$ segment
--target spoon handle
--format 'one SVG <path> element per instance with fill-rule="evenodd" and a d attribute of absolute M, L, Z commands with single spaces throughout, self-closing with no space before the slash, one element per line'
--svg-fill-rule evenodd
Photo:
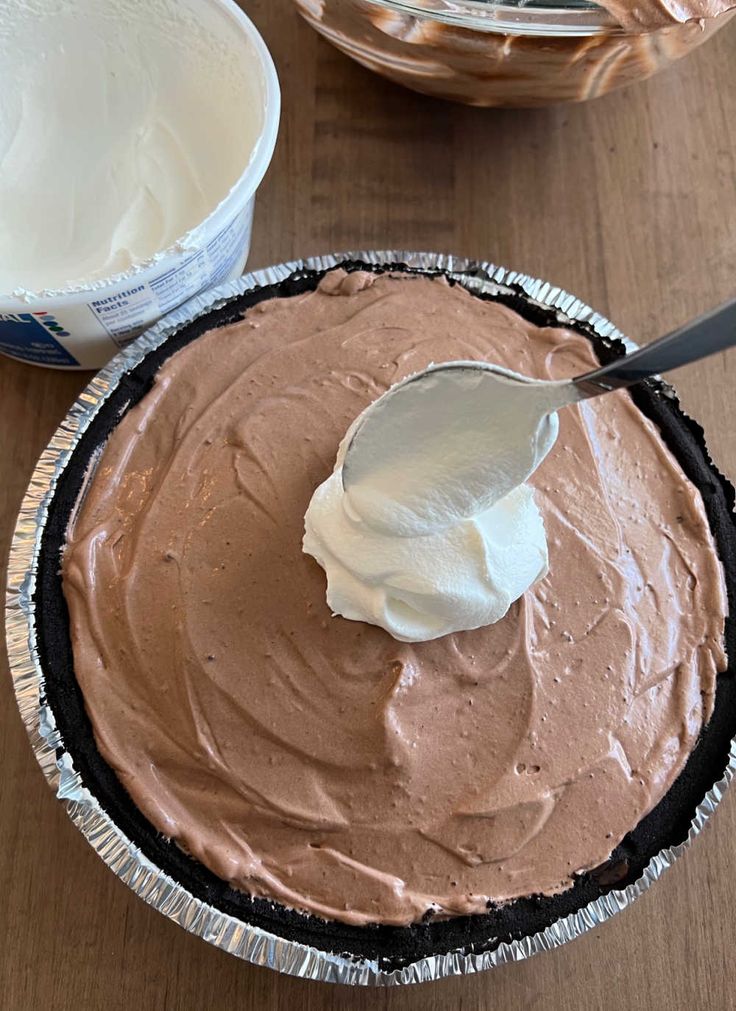
<path fill-rule="evenodd" d="M 736 299 L 732 299 L 719 307 L 704 314 L 667 335 L 654 341 L 632 353 L 572 380 L 580 399 L 596 396 L 618 388 L 627 387 L 646 378 L 674 369 L 728 348 L 736 344 Z"/>

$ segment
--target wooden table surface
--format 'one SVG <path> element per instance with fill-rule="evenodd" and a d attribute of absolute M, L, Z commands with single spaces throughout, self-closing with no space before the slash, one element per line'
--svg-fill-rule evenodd
<path fill-rule="evenodd" d="M 489 259 L 545 277 L 576 293 L 638 338 L 649 338 L 728 296 L 736 289 L 736 22 L 728 26 L 708 45 L 652 81 L 585 106 L 516 112 L 473 110 L 427 99 L 378 80 L 318 39 L 284 0 L 244 2 L 274 54 L 283 89 L 283 120 L 275 160 L 258 196 L 251 267 L 295 257 L 350 248 L 433 249 Z M 134 896 L 99 860 L 53 798 L 31 753 L 4 670 L 0 682 L 0 1007 L 10 1009 L 322 1009 L 666 1009 L 736 1009 L 736 841 L 736 791 L 732 791 L 688 855 L 627 912 L 559 950 L 482 975 L 391 991 L 362 991 L 303 982 L 244 964 L 189 935 Z M 15 514 L 35 460 L 87 377 L 38 369 L 0 358 L 0 558 L 5 561 Z M 704 425 L 713 457 L 732 479 L 736 476 L 735 354 L 691 367 L 676 378 L 685 406 Z"/>

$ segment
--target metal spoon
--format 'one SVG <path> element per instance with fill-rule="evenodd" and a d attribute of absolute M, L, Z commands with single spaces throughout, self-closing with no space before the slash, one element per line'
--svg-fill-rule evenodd
<path fill-rule="evenodd" d="M 536 468 L 541 446 L 543 457 L 556 436 L 556 411 L 562 407 L 625 387 L 736 345 L 736 298 L 632 353 L 570 380 L 540 381 L 509 373 L 488 363 L 468 362 L 440 363 L 414 375 L 390 389 L 362 413 L 348 433 L 342 448 L 342 483 L 347 492 L 366 478 L 373 479 L 380 468 L 388 492 L 392 467 L 399 466 L 403 477 L 406 461 L 414 461 L 433 443 L 440 454 L 448 439 L 448 426 L 463 426 L 465 418 L 474 417 L 478 457 L 485 451 L 483 433 L 497 427 L 512 429 L 518 447 L 529 447 L 528 474 Z M 478 471 L 476 461 L 466 467 L 469 479 Z M 455 477 L 464 480 L 462 470 Z M 489 452 L 499 451 L 489 444 Z M 492 413 L 498 404 L 498 416 Z"/>

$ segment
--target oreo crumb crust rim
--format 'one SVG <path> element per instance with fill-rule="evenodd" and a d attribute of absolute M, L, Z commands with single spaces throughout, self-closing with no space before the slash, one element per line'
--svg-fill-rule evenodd
<path fill-rule="evenodd" d="M 157 833 L 137 810 L 113 772 L 99 755 L 74 675 L 65 599 L 62 595 L 58 561 L 68 520 L 85 476 L 120 417 L 147 392 L 155 372 L 166 358 L 207 330 L 238 320 L 247 308 L 269 297 L 285 297 L 314 288 L 324 272 L 334 267 L 443 275 L 481 297 L 502 301 L 534 323 L 571 327 L 588 336 L 603 363 L 619 356 L 631 346 L 611 323 L 570 294 L 540 280 L 486 263 L 437 254 L 382 251 L 326 255 L 260 270 L 189 300 L 133 342 L 90 382 L 66 417 L 39 460 L 20 511 L 10 553 L 6 617 L 8 652 L 18 706 L 42 770 L 70 817 L 101 857 L 137 895 L 191 932 L 242 959 L 302 978 L 356 985 L 408 984 L 480 971 L 563 944 L 607 920 L 643 893 L 695 838 L 719 802 L 736 768 L 736 617 L 727 617 L 725 641 L 729 667 L 717 680 L 714 712 L 681 774 L 656 808 L 626 837 L 603 868 L 580 875 L 573 887 L 559 896 L 522 898 L 484 914 L 396 927 L 355 927 L 298 913 L 273 902 L 239 893 Z M 709 459 L 701 427 L 684 415 L 672 390 L 658 379 L 633 390 L 635 404 L 655 422 L 689 478 L 701 492 L 725 572 L 730 615 L 736 615 L 736 530 L 734 490 Z"/>

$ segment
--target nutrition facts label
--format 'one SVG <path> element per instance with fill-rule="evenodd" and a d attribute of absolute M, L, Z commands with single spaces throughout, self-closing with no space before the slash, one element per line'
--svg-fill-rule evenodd
<path fill-rule="evenodd" d="M 219 233 L 206 247 L 212 270 L 209 286 L 214 286 L 225 280 L 243 256 L 243 252 L 250 244 L 251 215 L 246 213 L 242 215 Z"/>
<path fill-rule="evenodd" d="M 145 282 L 120 292 L 88 303 L 89 308 L 115 342 L 121 345 L 132 339 L 131 332 L 145 328 L 149 319 L 158 312 L 158 304 L 154 293 L 149 285 Z M 125 334 L 124 340 L 119 339 Z"/>
<path fill-rule="evenodd" d="M 182 299 L 194 294 L 207 285 L 209 276 L 209 260 L 205 249 L 192 255 L 177 267 L 163 274 L 154 281 L 151 286 L 156 296 L 160 314 L 164 314 L 177 305 L 181 303 Z"/>
<path fill-rule="evenodd" d="M 114 295 L 88 302 L 88 307 L 118 346 L 123 346 L 149 326 L 153 320 L 165 314 L 188 298 L 207 288 L 218 284 L 230 274 L 242 256 L 249 238 L 251 217 L 249 213 L 241 213 L 229 222 L 205 247 L 194 252 L 174 267 L 160 274 L 148 283 L 142 282 Z"/>

